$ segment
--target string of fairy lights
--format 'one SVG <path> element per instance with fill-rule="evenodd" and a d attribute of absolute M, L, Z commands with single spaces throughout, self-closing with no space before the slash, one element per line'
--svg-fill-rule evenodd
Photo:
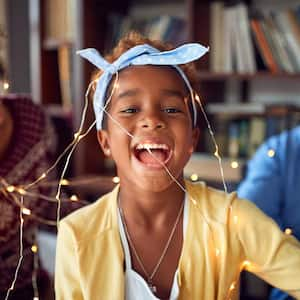
<path fill-rule="evenodd" d="M 68 200 L 61 198 L 61 191 L 63 186 L 74 186 L 82 184 L 90 184 L 91 182 L 101 180 L 101 176 L 94 178 L 75 180 L 66 179 L 65 174 L 70 162 L 73 153 L 76 147 L 79 143 L 92 129 L 96 125 L 96 120 L 88 127 L 86 131 L 83 130 L 86 119 L 86 116 L 89 103 L 89 93 L 92 88 L 95 90 L 97 79 L 90 82 L 85 95 L 85 101 L 81 117 L 79 128 L 75 133 L 72 141 L 58 157 L 52 166 L 51 166 L 34 181 L 24 186 L 12 185 L 1 178 L 0 194 L 2 193 L 7 196 L 20 208 L 19 217 L 20 221 L 19 250 L 19 257 L 12 283 L 8 289 L 6 295 L 5 300 L 9 299 L 10 294 L 14 289 L 23 258 L 23 242 L 24 218 L 31 218 L 41 223 L 54 226 L 59 227 L 61 202 L 79 201 L 88 204 L 76 195 L 70 196 Z M 24 206 L 24 196 L 29 197 L 39 197 L 39 199 L 56 203 L 57 205 L 56 221 L 45 219 L 33 213 L 31 210 Z M 191 92 L 192 101 L 196 101 L 200 108 L 204 118 L 215 148 L 214 155 L 217 159 L 222 181 L 224 192 L 227 193 L 227 186 L 225 180 L 224 171 L 222 165 L 222 159 L 219 153 L 219 148 L 215 139 L 214 132 L 210 123 L 198 94 L 194 92 Z M 38 261 L 38 253 L 39 249 L 36 240 L 31 247 L 33 255 L 32 285 L 34 293 L 33 300 L 39 300 L 39 293 L 37 283 L 37 275 L 39 266 Z M 255 266 L 247 260 L 241 262 L 240 267 L 236 273 L 236 277 L 230 285 L 225 299 L 231 299 L 233 293 L 237 288 L 240 274 L 242 270 L 253 270 Z M 110 114 L 107 110 L 107 108 L 115 91 L 118 87 L 118 71 L 115 76 L 113 87 L 104 107 L 101 108 L 105 114 L 131 138 L 135 137 L 130 133 L 116 120 Z M 32 187 L 37 185 L 50 186 L 57 186 L 56 197 L 51 197 L 29 191 Z M 42 182 L 66 155 L 66 158 L 63 169 L 58 182 L 54 181 Z M 211 229 L 209 221 L 202 215 L 204 222 L 208 226 L 214 246 L 214 255 L 216 260 L 220 257 L 221 253 Z M 185 187 L 177 180 L 166 166 L 160 162 L 148 147 L 147 150 L 152 157 L 161 163 L 167 173 L 174 182 L 187 194 Z M 238 224 L 238 216 L 234 214 L 232 206 L 228 207 L 234 224 Z M 193 173 L 190 177 L 190 181 L 199 181 L 199 176 Z M 232 160 L 231 165 L 232 168 L 239 168 L 238 162 Z M 267 156 L 274 157 L 275 153 L 273 149 L 269 149 Z M 116 184 L 120 182 L 117 176 L 112 178 L 112 183 Z M 6 91 L 9 89 L 9 82 L 4 82 L 3 86 Z M 288 227 L 284 232 L 289 235 L 292 234 L 292 230 Z M 191 200 L 194 205 L 198 205 L 197 201 L 192 198 Z"/>

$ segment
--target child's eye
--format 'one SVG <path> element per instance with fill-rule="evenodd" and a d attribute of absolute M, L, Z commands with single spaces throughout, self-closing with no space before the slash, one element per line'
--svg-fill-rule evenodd
<path fill-rule="evenodd" d="M 136 108 L 128 108 L 121 110 L 122 113 L 126 113 L 130 114 L 138 112 L 138 109 Z"/>
<path fill-rule="evenodd" d="M 169 108 L 165 108 L 164 111 L 169 114 L 179 113 L 182 111 L 180 109 L 171 107 Z"/>

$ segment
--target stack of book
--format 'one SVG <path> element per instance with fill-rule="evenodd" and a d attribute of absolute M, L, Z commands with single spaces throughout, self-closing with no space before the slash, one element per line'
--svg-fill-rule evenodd
<path fill-rule="evenodd" d="M 242 2 L 232 5 L 226 5 L 221 1 L 216 1 L 211 3 L 210 12 L 211 25 L 210 28 L 211 62 L 210 67 L 213 72 L 228 72 L 253 73 L 259 70 L 268 70 L 272 72 L 284 72 L 295 73 L 300 72 L 300 8 L 266 12 L 251 8 Z"/>

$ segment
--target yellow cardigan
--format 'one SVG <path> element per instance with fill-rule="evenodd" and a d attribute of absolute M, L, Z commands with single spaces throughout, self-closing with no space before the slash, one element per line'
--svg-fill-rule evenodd
<path fill-rule="evenodd" d="M 179 299 L 190 300 L 238 299 L 238 280 L 240 271 L 243 267 L 254 273 L 271 284 L 286 291 L 300 300 L 300 244 L 295 238 L 282 233 L 274 222 L 247 200 L 238 200 L 235 193 L 229 194 L 209 188 L 203 183 L 193 184 L 186 182 L 186 186 L 190 203 L 187 229 L 178 268 L 179 272 L 178 282 L 180 291 Z M 89 300 L 124 300 L 124 256 L 119 233 L 117 217 L 117 203 L 118 185 L 112 192 L 104 196 L 96 202 L 75 212 L 60 222 L 57 245 L 55 280 L 56 300 L 82 299 Z"/>

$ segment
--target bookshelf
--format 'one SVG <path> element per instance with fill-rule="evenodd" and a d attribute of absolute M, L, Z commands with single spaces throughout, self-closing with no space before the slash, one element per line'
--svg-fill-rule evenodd
<path fill-rule="evenodd" d="M 44 105 L 58 105 L 57 114 L 61 115 L 65 110 L 62 99 L 61 83 L 59 65 L 59 55 L 61 47 L 70 48 L 69 54 L 72 67 L 71 78 L 71 103 L 66 114 L 72 118 L 73 129 L 78 126 L 84 98 L 84 93 L 89 81 L 92 70 L 92 66 L 75 55 L 75 50 L 87 47 L 94 47 L 103 52 L 114 43 L 113 36 L 126 16 L 132 18 L 137 15 L 141 18 L 154 18 L 161 28 L 167 22 L 174 22 L 164 18 L 157 18 L 157 14 L 165 15 L 169 14 L 184 21 L 185 30 L 181 38 L 187 41 L 198 41 L 205 45 L 211 45 L 214 23 L 212 9 L 213 1 L 201 0 L 152 1 L 148 0 L 138 1 L 128 1 L 114 0 L 110 1 L 92 0 L 74 0 L 72 5 L 74 13 L 73 19 L 73 27 L 70 31 L 68 39 L 45 39 L 47 19 L 49 16 L 45 8 L 47 0 L 30 0 L 33 11 L 31 31 L 31 38 L 35 43 L 31 50 L 34 60 L 33 73 L 35 77 L 32 81 L 34 94 Z M 198 62 L 199 91 L 206 106 L 216 103 L 224 105 L 224 110 L 232 105 L 237 106 L 241 103 L 256 102 L 256 84 L 264 85 L 265 81 L 272 85 L 280 86 L 284 90 L 291 84 L 295 86 L 292 97 L 286 90 L 286 97 L 282 97 L 280 105 L 284 105 L 289 98 L 293 98 L 293 105 L 299 105 L 299 87 L 297 87 L 300 76 L 300 71 L 288 72 L 284 69 L 280 69 L 276 72 L 269 70 L 267 66 L 263 65 L 263 59 L 255 60 L 257 64 L 254 69 L 248 69 L 238 68 L 237 58 L 231 69 L 216 70 L 213 64 L 216 48 L 211 47 L 211 52 Z M 95 132 L 92 132 L 80 146 L 74 161 L 74 166 L 77 175 L 107 172 L 104 160 L 96 140 Z M 274 2 L 278 3 L 278 9 L 281 14 L 286 8 L 287 4 L 283 5 L 281 1 L 254 1 L 247 1 L 246 10 L 255 7 L 268 13 L 268 7 L 275 7 Z M 228 118 L 250 119 L 257 116 L 257 112 L 249 113 L 247 116 L 238 110 L 234 116 L 228 116 Z M 204 137 L 198 147 L 198 151 L 203 151 L 207 149 Z M 300 7 L 300 0 L 291 0 L 290 4 L 293 9 Z M 218 113 L 209 112 L 210 119 L 218 118 Z M 93 114 L 90 110 L 87 124 L 93 120 Z M 227 9 L 229 1 L 219 1 Z M 205 132 L 205 124 L 200 121 L 199 125 Z M 223 43 L 214 41 L 213 45 L 221 45 L 222 51 Z M 267 115 L 265 111 L 258 115 L 263 118 Z M 256 46 L 255 55 L 259 54 Z M 236 52 L 242 50 L 234 48 Z M 250 39 L 254 46 L 254 40 Z M 224 47 L 228 50 L 228 45 Z M 145 28 L 149 30 L 149 26 Z"/>

